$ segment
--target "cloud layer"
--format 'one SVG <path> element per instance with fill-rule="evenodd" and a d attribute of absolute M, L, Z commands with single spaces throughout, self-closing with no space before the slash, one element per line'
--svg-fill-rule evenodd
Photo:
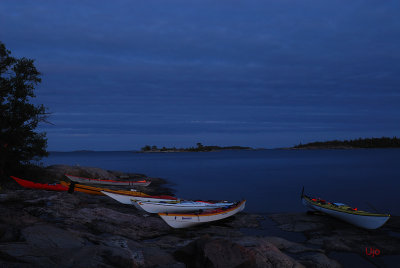
<path fill-rule="evenodd" d="M 43 81 L 37 92 L 37 102 L 46 104 L 53 114 L 50 119 L 55 126 L 43 125 L 42 129 L 48 133 L 50 150 L 87 149 L 135 149 L 147 144 L 187 146 L 199 142 L 226 145 L 248 145 L 258 147 L 290 146 L 302 142 L 335 138 L 349 138 L 372 136 L 393 136 L 399 134 L 400 68 L 399 2 L 395 1 L 281 1 L 88 1 L 5 1 L 0 2 L 0 37 L 14 56 L 34 58 L 38 68 L 43 74 Z"/>

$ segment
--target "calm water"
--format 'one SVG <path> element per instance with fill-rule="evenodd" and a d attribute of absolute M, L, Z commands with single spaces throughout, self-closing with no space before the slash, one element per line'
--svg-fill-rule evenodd
<path fill-rule="evenodd" d="M 248 200 L 246 210 L 250 212 L 263 213 L 305 211 L 300 201 L 300 195 L 303 184 L 307 193 L 332 201 L 338 201 L 350 204 L 361 209 L 371 210 L 370 203 L 379 211 L 388 212 L 394 215 L 400 215 L 400 149 L 359 149 L 357 150 L 272 150 L 250 151 L 231 151 L 191 153 L 150 153 L 114 152 L 93 152 L 51 153 L 49 157 L 43 160 L 45 165 L 62 164 L 99 167 L 105 169 L 129 172 L 143 173 L 151 177 L 160 177 L 172 182 L 177 196 L 188 199 L 215 199 L 238 200 L 244 198 Z"/>

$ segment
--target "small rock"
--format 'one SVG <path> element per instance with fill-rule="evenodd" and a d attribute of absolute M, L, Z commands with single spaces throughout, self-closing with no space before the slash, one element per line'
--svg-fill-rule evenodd
<path fill-rule="evenodd" d="M 296 254 L 306 252 L 319 252 L 323 253 L 324 251 L 320 249 L 313 248 L 307 247 L 301 244 L 289 241 L 285 239 L 278 237 L 266 237 L 262 239 L 272 244 L 278 248 L 278 249 L 283 250 L 290 253 Z"/>
<path fill-rule="evenodd" d="M 280 251 L 275 245 L 268 241 L 268 238 L 263 238 L 248 236 L 244 236 L 246 237 L 236 238 L 234 241 L 248 249 L 255 258 L 256 262 L 256 267 L 303 267 L 302 265 L 290 257 Z M 279 242 L 282 244 L 283 240 Z"/>
<path fill-rule="evenodd" d="M 253 267 L 303 267 L 302 265 L 283 253 L 271 243 L 255 237 L 247 237 L 237 238 L 233 241 L 222 239 L 212 239 L 208 236 L 204 236 L 175 252 L 175 257 L 190 267 Z"/>
<path fill-rule="evenodd" d="M 227 268 L 242 265 L 253 266 L 255 262 L 248 253 L 245 248 L 237 244 L 235 244 L 227 240 L 219 239 L 212 239 L 208 236 L 205 236 L 191 243 L 185 247 L 175 252 L 174 256 L 180 261 L 185 263 L 188 267 L 225 267 Z"/>
<path fill-rule="evenodd" d="M 56 227 L 51 225 L 44 224 L 42 225 L 37 225 L 30 227 L 28 227 L 22 230 L 22 236 L 25 238 L 26 242 L 35 247 L 44 249 L 55 248 L 60 248 L 64 249 L 73 248 L 78 248 L 84 246 L 84 240 L 78 237 L 76 237 L 71 233 L 65 230 Z"/>
<path fill-rule="evenodd" d="M 339 268 L 343 266 L 335 260 L 329 258 L 325 255 L 321 253 L 314 253 L 301 257 L 299 261 L 307 267 L 312 268 Z"/>

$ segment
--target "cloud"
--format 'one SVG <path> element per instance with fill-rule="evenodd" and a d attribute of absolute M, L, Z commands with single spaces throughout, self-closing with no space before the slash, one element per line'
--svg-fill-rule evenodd
<path fill-rule="evenodd" d="M 102 133 L 109 136 L 114 131 L 145 134 L 179 135 L 217 135 L 221 133 L 246 133 L 293 132 L 292 139 L 304 132 L 333 131 L 353 133 L 359 130 L 369 134 L 375 129 L 386 129 L 389 134 L 400 130 L 394 123 L 399 116 L 400 54 L 398 50 L 400 42 L 398 13 L 400 9 L 397 1 L 378 2 L 366 0 L 325 2 L 321 1 L 175 1 L 117 1 L 112 2 L 73 1 L 68 3 L 60 1 L 5 1 L 0 2 L 1 39 L 15 56 L 34 58 L 44 80 L 37 90 L 37 102 L 46 104 L 53 113 L 50 119 L 56 126 L 42 126 L 48 133 Z"/>

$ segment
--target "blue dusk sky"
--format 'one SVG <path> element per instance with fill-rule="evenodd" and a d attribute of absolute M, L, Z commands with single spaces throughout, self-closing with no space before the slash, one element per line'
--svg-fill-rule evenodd
<path fill-rule="evenodd" d="M 42 74 L 42 82 L 37 88 L 35 101 L 48 107 L 52 124 L 42 124 L 39 130 L 47 132 L 49 150 L 125 150 L 138 149 L 147 144 L 161 146 L 195 146 L 197 141 L 209 145 L 237 145 L 270 148 L 285 147 L 307 142 L 364 137 L 400 136 L 400 1 L 336 0 L 263 0 L 182 0 L 48 1 L 0 0 L 0 39 L 15 57 L 35 58 L 35 65 Z"/>

